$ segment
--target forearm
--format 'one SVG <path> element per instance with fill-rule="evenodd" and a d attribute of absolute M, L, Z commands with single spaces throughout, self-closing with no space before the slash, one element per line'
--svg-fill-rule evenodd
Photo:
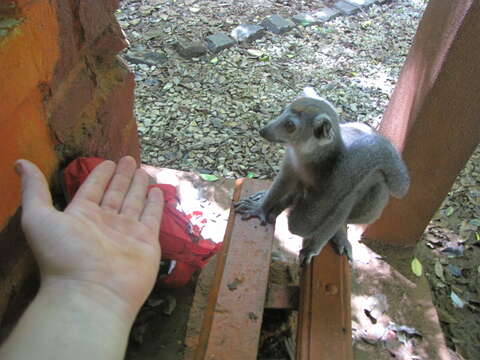
<path fill-rule="evenodd" d="M 29 359 L 47 360 L 54 359 L 123 359 L 130 329 L 134 319 L 135 312 L 108 290 L 98 286 L 90 284 L 86 286 L 65 282 L 60 284 L 48 285 L 43 285 L 35 299 L 25 312 L 11 335 L 0 349 L 0 358 L 4 360 Z"/>
<path fill-rule="evenodd" d="M 296 186 L 296 182 L 280 173 L 274 180 L 271 187 L 268 189 L 262 202 L 262 207 L 263 211 L 267 214 L 274 212 L 278 214 L 290 205 L 290 201 L 293 197 L 293 193 Z"/>

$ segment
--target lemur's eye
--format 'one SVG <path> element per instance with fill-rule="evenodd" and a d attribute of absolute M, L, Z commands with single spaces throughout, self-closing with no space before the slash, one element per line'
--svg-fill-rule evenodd
<path fill-rule="evenodd" d="M 284 124 L 284 126 L 287 132 L 290 133 L 294 132 L 296 128 L 296 127 L 293 121 L 289 120 L 286 120 Z"/>

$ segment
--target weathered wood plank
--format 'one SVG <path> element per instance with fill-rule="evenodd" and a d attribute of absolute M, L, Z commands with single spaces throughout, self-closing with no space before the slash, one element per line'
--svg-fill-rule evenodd
<path fill-rule="evenodd" d="M 232 209 L 225 234 L 222 251 L 218 256 L 215 282 L 210 291 L 209 302 L 204 318 L 200 340 L 195 359 L 200 360 L 207 359 L 252 360 L 256 359 L 266 294 L 271 257 L 271 251 L 273 240 L 273 226 L 262 227 L 257 219 L 242 221 L 239 215 L 235 214 Z M 266 188 L 266 182 L 255 180 L 245 180 L 243 184 L 239 181 L 236 188 L 233 201 L 237 201 L 240 197 L 244 197 Z"/>
<path fill-rule="evenodd" d="M 331 246 L 326 246 L 319 255 L 315 257 L 311 265 L 303 269 L 300 288 L 300 302 L 299 319 L 297 335 L 297 360 L 352 360 L 352 352 L 351 307 L 350 303 L 351 293 L 351 275 L 348 261 L 345 256 L 338 256 Z"/>

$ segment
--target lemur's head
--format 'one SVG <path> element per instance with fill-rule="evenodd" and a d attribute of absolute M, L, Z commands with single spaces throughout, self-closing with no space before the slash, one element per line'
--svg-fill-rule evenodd
<path fill-rule="evenodd" d="M 261 136 L 272 142 L 285 143 L 301 150 L 307 151 L 327 146 L 335 143 L 340 135 L 338 120 L 338 116 L 333 106 L 326 100 L 318 96 L 313 88 L 305 88 L 301 95 L 285 108 L 279 117 L 271 121 L 264 127 L 260 131 Z"/>

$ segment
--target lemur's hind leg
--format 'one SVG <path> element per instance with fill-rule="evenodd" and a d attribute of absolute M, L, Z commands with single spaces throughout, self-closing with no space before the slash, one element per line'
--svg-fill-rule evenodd
<path fill-rule="evenodd" d="M 315 235 L 308 238 L 304 238 L 303 242 L 303 246 L 300 252 L 299 256 L 299 260 L 301 267 L 310 264 L 312 258 L 320 253 L 323 248 L 327 245 L 328 241 L 320 235 Z M 339 229 L 330 240 L 336 252 L 340 255 L 345 255 L 352 262 L 352 248 L 350 242 L 348 241 L 347 230 L 346 225 L 342 225 Z"/>
<path fill-rule="evenodd" d="M 332 238 L 331 241 L 334 248 L 336 252 L 340 255 L 345 255 L 351 261 L 353 261 L 352 252 L 352 248 L 351 244 L 348 239 L 347 228 L 344 224 Z"/>
<path fill-rule="evenodd" d="M 312 237 L 303 239 L 303 245 L 301 250 L 299 254 L 299 260 L 300 266 L 305 266 L 310 264 L 313 257 L 319 254 L 328 242 L 328 239 L 323 239 L 315 235 Z"/>
<path fill-rule="evenodd" d="M 388 202 L 390 196 L 388 187 L 383 180 L 383 175 L 379 180 L 369 187 L 356 203 L 348 217 L 347 223 L 352 224 L 370 224 L 379 218 L 384 208 Z"/>

